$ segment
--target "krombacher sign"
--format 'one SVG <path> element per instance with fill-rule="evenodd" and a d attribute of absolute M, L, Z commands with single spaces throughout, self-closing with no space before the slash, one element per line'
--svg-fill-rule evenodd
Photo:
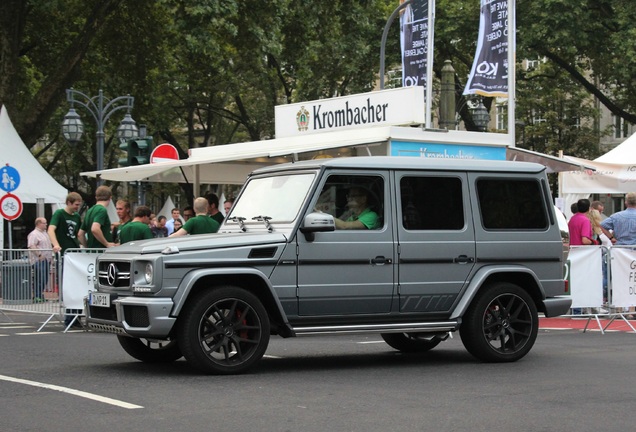
<path fill-rule="evenodd" d="M 421 124 L 425 123 L 424 91 L 423 87 L 406 87 L 401 88 L 335 98 L 279 106 L 275 107 L 276 137 L 300 136 L 313 133 L 379 126 L 387 126 Z"/>

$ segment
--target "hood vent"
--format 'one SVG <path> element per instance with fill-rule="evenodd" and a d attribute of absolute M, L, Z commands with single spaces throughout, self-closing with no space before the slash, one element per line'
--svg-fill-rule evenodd
<path fill-rule="evenodd" d="M 268 258 L 273 258 L 276 252 L 277 248 L 278 247 L 268 247 L 264 248 L 255 248 L 251 250 L 248 256 L 248 258 L 261 258 L 259 259 Z"/>

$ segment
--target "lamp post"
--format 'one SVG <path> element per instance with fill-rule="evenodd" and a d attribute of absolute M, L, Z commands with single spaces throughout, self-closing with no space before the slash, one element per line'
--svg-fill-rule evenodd
<path fill-rule="evenodd" d="M 134 97 L 129 95 L 117 97 L 113 99 L 104 98 L 101 88 L 97 96 L 92 97 L 72 88 L 66 90 L 67 100 L 71 106 L 68 112 L 65 116 L 61 127 L 63 136 L 72 146 L 80 142 L 84 131 L 84 125 L 79 115 L 74 108 L 75 103 L 85 108 L 93 117 L 97 125 L 96 140 L 96 167 L 98 171 L 104 170 L 104 126 L 114 112 L 125 109 L 127 112 L 117 129 L 117 137 L 121 140 L 129 140 L 138 137 L 138 130 L 135 122 L 129 113 L 134 104 Z M 98 176 L 98 186 L 101 182 Z"/>

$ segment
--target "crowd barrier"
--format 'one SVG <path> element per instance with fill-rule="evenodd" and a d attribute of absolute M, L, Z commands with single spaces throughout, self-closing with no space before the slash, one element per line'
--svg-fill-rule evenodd
<path fill-rule="evenodd" d="M 65 328 L 65 333 L 83 314 L 83 298 L 94 285 L 95 275 L 95 259 L 102 249 L 68 249 L 63 257 L 58 253 L 53 254 L 51 250 L 41 250 L 37 251 L 26 249 L 0 249 L 0 314 L 11 321 L 5 311 L 15 311 L 47 315 L 48 317 L 37 331 L 41 331 L 55 317 L 62 323 L 65 316 L 70 319 Z M 37 260 L 37 252 L 47 252 L 52 256 L 51 260 Z"/>
<path fill-rule="evenodd" d="M 42 329 L 55 317 L 61 320 L 63 316 L 71 316 L 72 320 L 65 329 L 65 332 L 83 313 L 83 299 L 94 286 L 96 276 L 95 259 L 102 249 L 68 249 L 62 258 L 59 254 L 52 254 L 52 260 L 44 262 L 35 260 L 33 249 L 0 249 L 0 313 L 7 317 L 4 311 L 15 311 L 45 314 L 49 317 L 38 330 Z M 564 278 L 568 280 L 573 310 L 582 309 L 581 313 L 573 316 L 588 317 L 588 323 L 594 318 L 602 332 L 616 319 L 623 319 L 636 334 L 636 330 L 626 318 L 626 314 L 636 314 L 633 310 L 636 305 L 636 246 L 615 246 L 608 248 L 601 246 L 572 246 L 566 266 Z M 598 316 L 607 316 L 611 320 L 603 328 Z"/>
<path fill-rule="evenodd" d="M 608 248 L 601 246 L 572 246 L 566 266 L 565 278 L 569 281 L 569 289 L 572 300 L 572 313 L 568 316 L 588 317 L 588 324 L 594 319 L 603 333 L 615 319 L 622 319 L 635 333 L 636 330 L 626 316 L 632 314 L 636 315 L 634 308 L 636 304 L 636 246 L 615 246 Z M 609 317 L 609 322 L 603 326 L 600 321 L 601 316 Z"/>

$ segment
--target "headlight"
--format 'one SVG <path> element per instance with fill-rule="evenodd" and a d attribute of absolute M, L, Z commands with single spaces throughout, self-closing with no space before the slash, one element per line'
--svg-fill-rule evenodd
<path fill-rule="evenodd" d="M 147 263 L 145 267 L 145 274 L 144 272 L 145 282 L 148 284 L 152 284 L 153 276 L 153 267 L 151 263 Z"/>

